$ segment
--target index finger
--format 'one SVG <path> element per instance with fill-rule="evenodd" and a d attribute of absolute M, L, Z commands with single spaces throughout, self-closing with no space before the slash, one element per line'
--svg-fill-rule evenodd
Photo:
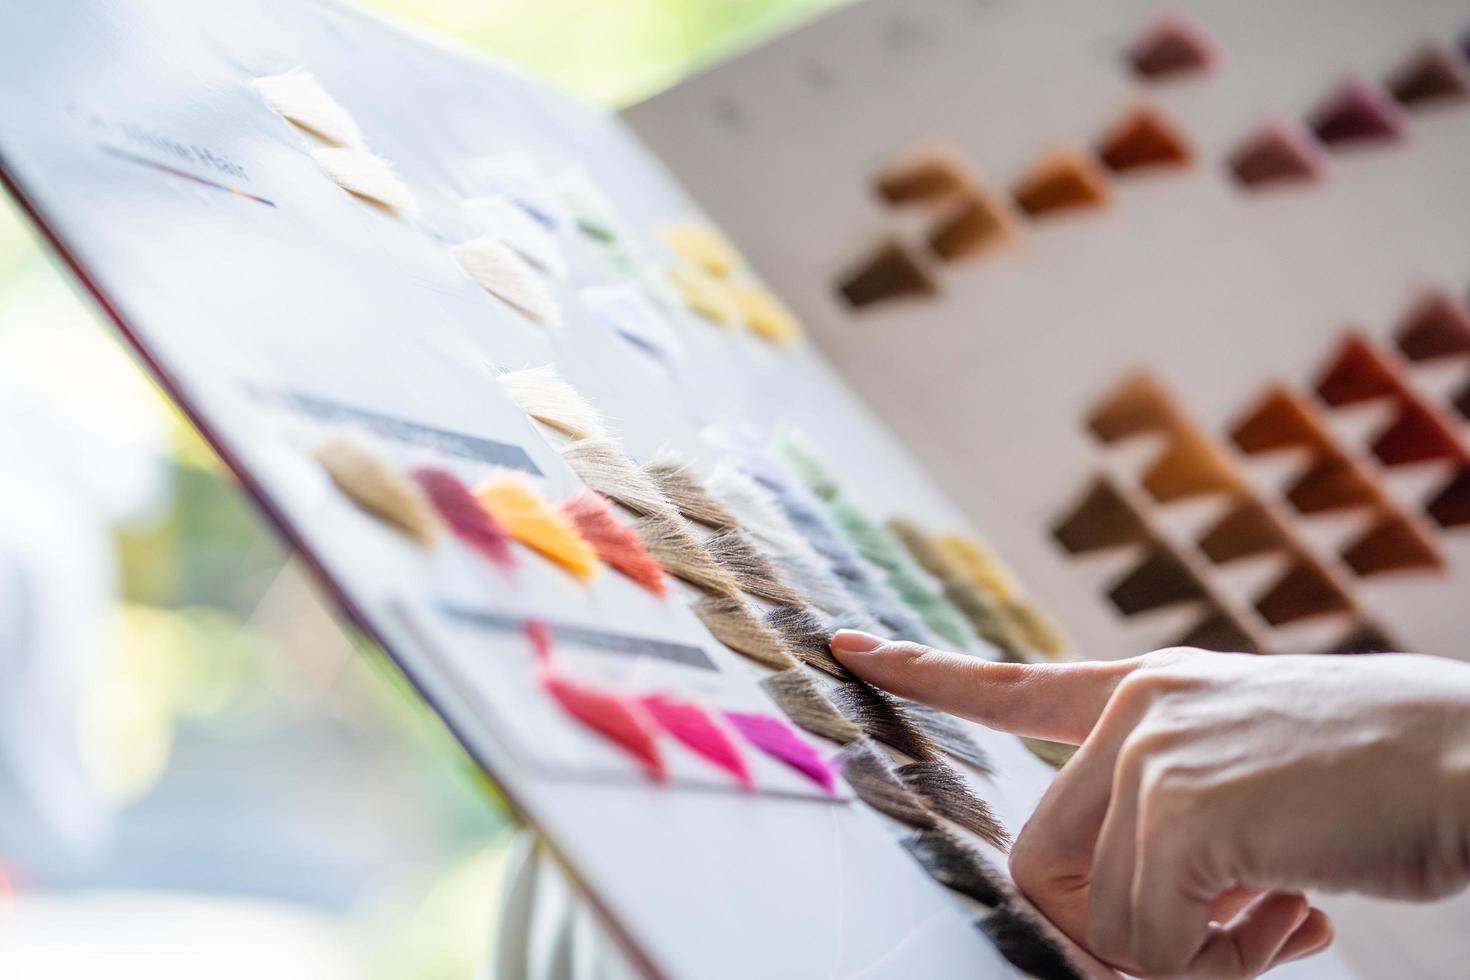
<path fill-rule="evenodd" d="M 851 672 L 876 687 L 991 727 L 1020 735 L 1076 745 L 1087 739 L 1118 683 L 1141 664 L 1139 659 L 1051 664 L 1000 663 L 939 651 L 913 643 L 893 642 L 859 631 L 841 630 L 830 641 L 831 652 Z"/>

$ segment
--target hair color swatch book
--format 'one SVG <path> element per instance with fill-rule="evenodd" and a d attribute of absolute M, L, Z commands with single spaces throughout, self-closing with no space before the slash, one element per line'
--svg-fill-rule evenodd
<path fill-rule="evenodd" d="M 1011 975 L 1005 954 L 1057 976 L 1080 970 L 1010 892 L 1000 851 L 1046 785 L 1050 770 L 1018 741 L 954 722 L 861 685 L 826 652 L 826 636 L 842 625 L 925 639 L 990 657 L 1063 649 L 1066 638 L 805 342 L 794 315 L 616 117 L 332 3 L 63 0 L 0 13 L 0 165 L 5 181 L 115 323 L 357 624 L 378 640 L 555 853 L 637 967 L 652 977 Z"/>
<path fill-rule="evenodd" d="M 1197 0 L 1052 3 L 1029 0 L 859 0 L 717 64 L 623 114 L 798 312 L 827 356 L 1091 657 L 1115 658 L 1174 643 L 1269 653 L 1352 653 L 1407 649 L 1466 660 L 1470 558 L 1470 230 L 1458 205 L 1470 196 L 1470 9 L 1452 0 L 1395 3 L 1378 0 Z M 1328 897 L 1343 952 L 1367 976 L 1441 976 L 1464 972 L 1466 899 L 1427 911 Z"/>

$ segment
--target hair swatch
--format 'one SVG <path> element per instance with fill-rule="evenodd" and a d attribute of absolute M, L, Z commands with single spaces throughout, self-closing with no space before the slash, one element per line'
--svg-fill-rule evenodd
<path fill-rule="evenodd" d="M 279 75 L 259 77 L 253 80 L 253 86 L 272 110 L 295 125 L 336 146 L 365 148 L 363 134 L 348 110 L 332 97 L 312 74 L 301 68 Z"/>
<path fill-rule="evenodd" d="M 388 163 L 365 149 L 348 146 L 319 148 L 311 151 L 311 156 L 334 183 L 351 194 L 406 217 L 413 217 L 419 209 L 411 191 Z"/>
<path fill-rule="evenodd" d="M 969 187 L 972 165 L 958 153 L 946 147 L 934 146 L 912 151 L 874 174 L 874 186 L 879 196 L 889 204 L 900 205 L 920 204 L 938 205 Z"/>
<path fill-rule="evenodd" d="M 511 400 L 527 415 L 575 439 L 606 439 L 608 435 L 601 414 L 561 377 L 552 364 L 498 374 L 495 380 Z"/>
<path fill-rule="evenodd" d="M 735 298 L 726 284 L 712 276 L 702 268 L 684 261 L 667 269 L 667 275 L 689 309 L 713 323 L 720 325 L 729 325 L 741 321 L 741 311 Z"/>
<path fill-rule="evenodd" d="M 1010 963 L 1037 980 L 1081 980 L 1083 974 L 1073 966 L 1063 948 L 1046 932 L 1047 928 L 1009 899 L 977 921 L 978 928 L 991 940 Z"/>
<path fill-rule="evenodd" d="M 451 247 L 450 252 L 463 270 L 485 290 L 513 307 L 543 327 L 554 329 L 562 326 L 562 315 L 555 296 L 543 279 L 519 253 L 493 236 L 484 235 Z"/>
<path fill-rule="evenodd" d="M 627 457 L 617 443 L 607 438 L 597 437 L 584 439 L 560 449 L 562 457 L 586 485 L 640 515 L 677 518 L 676 512 L 654 483 Z"/>
<path fill-rule="evenodd" d="M 901 843 L 936 882 L 991 909 L 1003 906 L 1008 899 L 1008 888 L 1003 874 L 995 868 L 977 850 L 943 827 L 922 829 L 902 839 Z"/>
<path fill-rule="evenodd" d="M 1197 23 L 1172 12 L 1164 12 L 1155 16 L 1146 29 L 1127 49 L 1126 56 L 1134 71 L 1143 78 L 1153 80 L 1206 72 L 1217 64 L 1220 56 L 1216 45 Z"/>
<path fill-rule="evenodd" d="M 716 466 L 705 483 L 706 490 L 722 504 L 727 511 L 737 519 L 743 530 L 766 545 L 778 555 L 801 555 L 814 554 L 812 547 L 787 518 L 775 497 L 753 479 L 727 463 L 722 463 Z"/>
<path fill-rule="evenodd" d="M 1342 79 L 1311 115 L 1309 123 L 1319 140 L 1329 146 L 1378 142 L 1399 142 L 1407 136 L 1404 122 L 1397 105 L 1381 88 L 1361 78 L 1349 77 Z"/>
<path fill-rule="evenodd" d="M 862 608 L 860 602 L 836 576 L 825 562 L 813 553 L 805 556 L 789 555 L 769 555 L 770 559 L 780 570 L 782 575 L 805 600 L 831 618 L 832 622 L 840 628 L 861 629 L 870 632 L 884 633 L 886 629 L 872 614 Z"/>
<path fill-rule="evenodd" d="M 440 468 L 424 467 L 413 471 L 413 477 L 424 490 L 437 511 L 456 536 L 493 563 L 507 569 L 514 567 L 516 562 L 507 533 L 499 524 L 479 503 L 471 492 L 453 473 Z"/>
<path fill-rule="evenodd" d="M 475 493 L 477 500 L 510 536 L 555 562 L 577 577 L 585 580 L 594 578 L 601 569 L 595 548 L 582 537 L 576 526 L 565 514 L 548 503 L 533 490 L 524 474 L 508 473 L 497 477 L 478 488 Z"/>
<path fill-rule="evenodd" d="M 654 556 L 668 573 L 713 595 L 735 597 L 739 590 L 737 583 L 720 565 L 705 546 L 689 530 L 678 516 L 650 515 L 636 519 L 634 528 L 640 540 L 649 553 Z"/>
<path fill-rule="evenodd" d="M 1030 649 L 1049 657 L 1058 657 L 1067 652 L 1067 643 L 1061 634 L 1046 615 L 1029 600 L 1018 598 L 1002 599 L 1001 608 L 1010 623 L 1025 641 Z"/>
<path fill-rule="evenodd" d="M 939 826 L 937 818 L 921 798 L 908 788 L 896 773 L 881 750 L 867 740 L 859 740 L 846 746 L 837 757 L 843 776 L 859 798 L 878 811 L 909 826 L 920 829 L 933 829 Z"/>
<path fill-rule="evenodd" d="M 829 645 L 833 630 L 830 625 L 805 604 L 776 607 L 765 615 L 765 623 L 781 637 L 787 650 L 805 664 L 843 681 L 854 681 L 854 677 L 831 653 Z"/>
<path fill-rule="evenodd" d="M 1012 597 L 1016 592 L 1015 582 L 1003 565 L 977 540 L 962 535 L 953 534 L 940 536 L 934 541 L 962 577 L 1002 599 Z"/>
<path fill-rule="evenodd" d="M 725 717 L 747 741 L 769 755 L 802 773 L 819 785 L 829 794 L 836 793 L 836 777 L 832 768 L 815 748 L 801 738 L 784 722 L 769 715 L 726 710 Z"/>
<path fill-rule="evenodd" d="M 832 701 L 844 715 L 858 724 L 867 735 L 918 761 L 933 761 L 939 757 L 939 748 L 907 715 L 902 704 L 892 696 L 861 682 L 855 681 L 833 690 Z"/>
<path fill-rule="evenodd" d="M 689 465 L 674 454 L 661 454 L 658 458 L 643 467 L 643 471 L 658 487 L 665 497 L 684 518 L 716 530 L 737 525 L 738 521 L 727 509 L 710 495 L 702 481 Z"/>
<path fill-rule="evenodd" d="M 1110 198 L 1110 190 L 1104 174 L 1091 158 L 1075 150 L 1063 149 L 1050 154 L 1028 171 L 1012 191 L 1018 206 L 1031 218 L 1046 218 L 1056 214 L 1092 210 L 1106 205 Z"/>
<path fill-rule="evenodd" d="M 441 528 L 432 503 L 423 488 L 411 479 L 405 477 L 365 447 L 353 441 L 336 439 L 316 449 L 315 456 L 338 488 L 364 510 L 397 527 L 420 544 L 427 546 L 435 541 Z"/>
<path fill-rule="evenodd" d="M 887 531 L 900 542 L 908 553 L 926 572 L 945 583 L 962 580 L 963 576 L 958 567 L 936 541 L 914 522 L 905 518 L 898 517 L 888 520 Z"/>
<path fill-rule="evenodd" d="M 1020 741 L 1033 755 L 1054 769 L 1060 770 L 1071 758 L 1077 752 L 1077 747 L 1069 744 L 1025 737 L 1021 737 Z"/>
<path fill-rule="evenodd" d="M 551 182 L 563 206 L 571 213 L 579 231 L 591 238 L 604 243 L 614 243 L 621 237 L 615 207 L 597 184 L 580 169 L 568 168 L 555 176 Z"/>
<path fill-rule="evenodd" d="M 811 676 L 799 666 L 794 665 L 762 679 L 759 684 L 794 724 L 806 731 L 842 744 L 852 742 L 863 736 L 861 728 L 841 714 Z"/>
<path fill-rule="evenodd" d="M 660 597 L 667 595 L 668 587 L 662 566 L 646 550 L 635 532 L 615 516 L 603 498 L 591 490 L 583 490 L 562 505 L 562 510 L 576 527 L 581 537 L 588 542 L 603 562 Z"/>
<path fill-rule="evenodd" d="M 789 431 L 782 434 L 776 442 L 776 448 L 811 492 L 825 500 L 835 500 L 840 492 L 840 486 L 803 437 Z"/>
<path fill-rule="evenodd" d="M 642 697 L 641 703 L 650 716 L 667 732 L 692 751 L 734 776 L 741 786 L 747 789 L 754 789 L 754 783 L 744 757 L 739 748 L 726 732 L 701 705 L 660 694 Z"/>
<path fill-rule="evenodd" d="M 1325 164 L 1321 148 L 1312 135 L 1302 125 L 1292 122 L 1275 121 L 1266 123 L 1250 135 L 1230 155 L 1228 164 L 1238 183 L 1252 189 L 1285 183 L 1304 184 L 1315 182 L 1324 176 Z"/>
<path fill-rule="evenodd" d="M 925 236 L 932 252 L 946 262 L 956 262 L 978 257 L 1014 242 L 1018 234 L 1013 220 L 1006 206 L 977 187 L 969 187 L 938 216 Z"/>
<path fill-rule="evenodd" d="M 584 288 L 578 292 L 582 303 L 599 321 L 636 348 L 662 362 L 675 362 L 685 356 L 685 347 L 674 331 L 668 317 L 640 282 L 624 282 L 615 285 Z"/>
<path fill-rule="evenodd" d="M 935 591 L 914 572 L 907 569 L 889 571 L 884 581 L 917 613 L 928 627 L 943 640 L 961 652 L 973 650 L 977 643 L 975 634 L 964 617 L 947 596 Z"/>
<path fill-rule="evenodd" d="M 709 223 L 690 223 L 665 224 L 659 231 L 666 244 L 680 257 L 695 264 L 711 275 L 721 278 L 728 277 L 742 267 L 744 263 L 738 251 L 720 231 Z"/>
<path fill-rule="evenodd" d="M 891 238 L 879 243 L 858 263 L 841 275 L 837 288 L 843 299 L 855 309 L 903 298 L 935 297 L 940 291 L 939 284 L 926 267 L 920 255 L 902 240 Z"/>
<path fill-rule="evenodd" d="M 1394 98 L 1403 105 L 1413 107 L 1461 100 L 1470 94 L 1470 81 L 1460 59 L 1441 46 L 1430 44 L 1419 49 L 1390 76 L 1387 85 Z"/>
<path fill-rule="evenodd" d="M 695 601 L 691 608 L 714 637 L 726 646 L 749 659 L 778 671 L 799 667 L 799 662 L 787 651 L 781 636 L 767 626 L 738 596 L 706 596 Z"/>
<path fill-rule="evenodd" d="M 1187 167 L 1193 163 L 1193 152 L 1182 133 L 1154 107 L 1140 106 L 1131 111 L 1103 135 L 1097 147 L 1099 157 L 1111 171 L 1120 173 L 1144 169 L 1166 169 Z"/>
<path fill-rule="evenodd" d="M 1009 849 L 1011 841 L 1010 835 L 1000 823 L 987 803 L 974 794 L 962 776 L 946 762 L 937 759 L 910 763 L 897 768 L 898 775 L 906 786 L 925 800 L 937 813 L 981 838 L 1001 850 Z"/>
<path fill-rule="evenodd" d="M 741 319 L 749 330 L 764 339 L 777 344 L 790 344 L 800 339 L 804 330 L 795 315 L 770 289 L 760 283 L 742 282 L 729 283 L 729 291 L 736 304 Z"/>
<path fill-rule="evenodd" d="M 839 527 L 863 557 L 889 571 L 909 572 L 913 567 L 913 563 L 899 541 L 850 500 L 835 494 L 829 498 L 829 511 Z"/>
<path fill-rule="evenodd" d="M 947 584 L 944 588 L 946 598 L 965 618 L 974 632 L 1012 661 L 1022 661 L 1028 645 L 1010 620 L 1004 608 L 975 586 L 964 582 Z"/>
<path fill-rule="evenodd" d="M 707 540 L 706 546 L 716 562 L 738 583 L 741 589 L 751 595 L 780 606 L 794 606 L 804 602 L 804 598 L 793 589 L 776 566 L 770 562 L 749 537 L 736 527 L 726 527 Z"/>
<path fill-rule="evenodd" d="M 909 719 L 917 727 L 947 755 L 965 763 L 981 774 L 987 776 L 995 775 L 994 765 L 989 755 L 976 741 L 960 720 L 928 705 L 910 701 L 902 701 L 903 709 Z"/>
<path fill-rule="evenodd" d="M 544 273 L 558 280 L 565 279 L 570 271 L 554 235 L 545 224 L 533 217 L 522 206 L 503 196 L 493 195 L 466 199 L 461 206 L 466 225 L 474 236 L 487 236 L 502 243 Z"/>
<path fill-rule="evenodd" d="M 551 657 L 551 637 L 549 629 L 541 622 L 529 622 L 526 630 L 538 657 L 538 679 L 543 687 L 567 713 L 610 740 L 636 759 L 656 782 L 667 781 L 667 769 L 657 743 L 657 730 L 652 719 L 638 702 L 591 686 L 563 678 L 556 669 Z"/>

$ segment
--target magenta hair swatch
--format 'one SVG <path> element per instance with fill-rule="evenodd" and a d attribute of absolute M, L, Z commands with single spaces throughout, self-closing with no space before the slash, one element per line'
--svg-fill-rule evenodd
<path fill-rule="evenodd" d="M 526 630 L 538 657 L 538 679 L 542 686 L 567 713 L 618 746 L 636 759 L 656 782 L 667 782 L 667 768 L 657 743 L 658 731 L 654 721 L 637 701 L 561 677 L 552 662 L 550 630 L 545 624 L 533 621 L 527 623 Z"/>
<path fill-rule="evenodd" d="M 1385 91 L 1359 78 L 1349 77 L 1339 82 L 1311 116 L 1309 124 L 1319 139 L 1329 146 L 1377 142 L 1398 142 L 1406 137 L 1403 119 L 1398 107 Z"/>
<path fill-rule="evenodd" d="M 441 468 L 425 467 L 414 470 L 412 475 L 423 488 L 437 511 L 456 536 L 492 562 L 503 568 L 513 568 L 516 564 L 510 537 L 494 518 L 482 507 L 468 488 L 453 474 Z"/>
<path fill-rule="evenodd" d="M 734 776 L 741 786 L 747 789 L 754 789 L 754 783 L 743 755 L 736 743 L 701 705 L 663 695 L 652 695 L 641 698 L 641 704 L 652 718 L 668 733 L 694 752 Z"/>
<path fill-rule="evenodd" d="M 731 711 L 725 711 L 725 717 L 747 741 L 767 754 L 804 774 L 830 794 L 835 794 L 835 771 L 814 746 L 802 739 L 784 722 L 769 715 Z"/>

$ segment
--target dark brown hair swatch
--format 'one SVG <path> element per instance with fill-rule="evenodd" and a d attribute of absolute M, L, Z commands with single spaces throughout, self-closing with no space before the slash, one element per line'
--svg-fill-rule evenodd
<path fill-rule="evenodd" d="M 982 854 L 954 834 L 942 828 L 920 830 L 902 839 L 901 843 L 935 880 L 944 886 L 987 907 L 1004 906 L 1008 897 L 1008 886 L 1002 872 L 992 866 Z"/>
<path fill-rule="evenodd" d="M 859 798 L 878 811 L 906 825 L 920 829 L 936 829 L 939 821 L 922 798 L 910 789 L 893 769 L 883 752 L 868 740 L 860 740 L 845 747 L 838 756 L 842 774 Z"/>
<path fill-rule="evenodd" d="M 1009 849 L 1011 842 L 1011 836 L 1000 823 L 987 803 L 974 794 L 959 772 L 942 759 L 909 763 L 899 767 L 897 771 L 904 784 L 928 803 L 934 811 L 1001 850 Z"/>
<path fill-rule="evenodd" d="M 978 920 L 977 926 L 991 940 L 1010 963 L 1037 980 L 1082 980 L 1082 975 L 1073 965 L 1061 946 L 1032 914 L 1007 901 Z"/>
<path fill-rule="evenodd" d="M 831 653 L 829 644 L 833 631 L 829 623 L 809 607 L 802 605 L 776 607 L 765 615 L 765 623 L 781 637 L 787 650 L 801 661 L 840 680 L 855 681 L 855 677 L 841 665 Z"/>
<path fill-rule="evenodd" d="M 939 747 L 907 716 L 901 703 L 888 694 L 857 681 L 833 690 L 832 701 L 844 715 L 861 726 L 866 734 L 916 760 L 931 761 L 939 757 Z"/>

